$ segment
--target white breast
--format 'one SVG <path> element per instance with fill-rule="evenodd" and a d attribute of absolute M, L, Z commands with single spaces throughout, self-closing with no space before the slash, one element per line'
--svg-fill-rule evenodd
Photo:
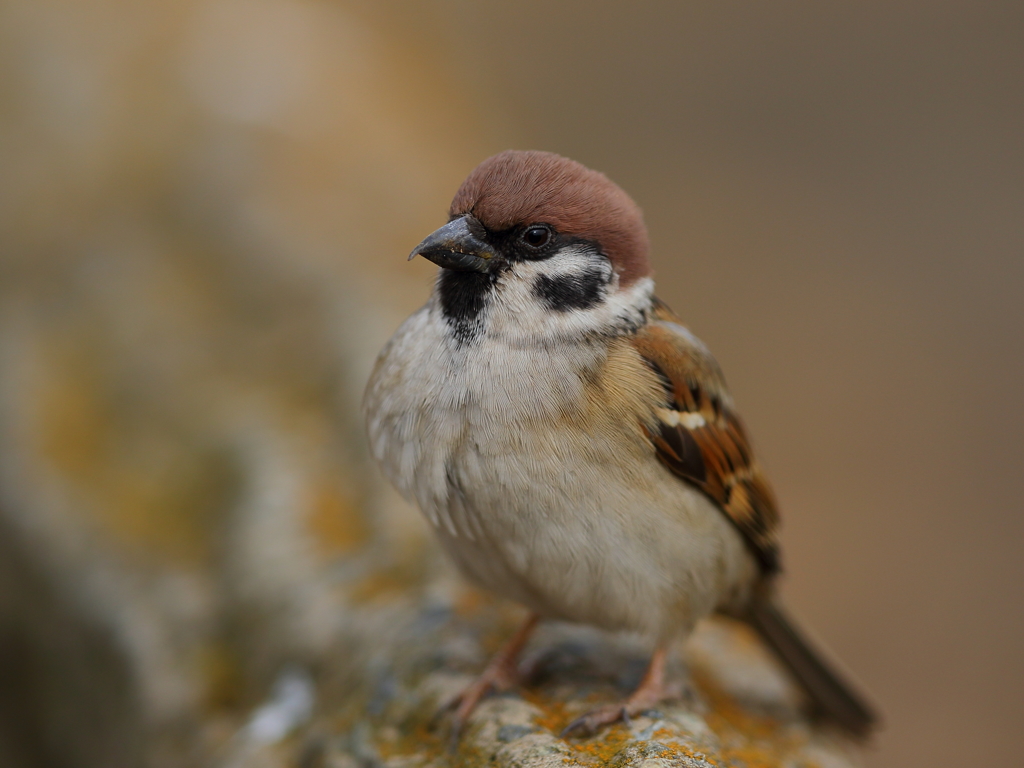
<path fill-rule="evenodd" d="M 664 638 L 688 628 L 752 580 L 753 565 L 736 530 L 707 498 L 670 474 L 659 464 L 632 416 L 587 407 L 586 382 L 606 364 L 607 342 L 518 346 L 488 335 L 463 348 L 453 343 L 438 308 L 430 304 L 407 320 L 384 350 L 368 385 L 365 405 L 372 452 L 396 487 L 425 513 L 450 555 L 470 579 L 543 615 L 615 629 L 628 629 Z"/>

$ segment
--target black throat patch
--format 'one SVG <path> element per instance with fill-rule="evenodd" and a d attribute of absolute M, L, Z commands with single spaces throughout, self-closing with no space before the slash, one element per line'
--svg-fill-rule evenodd
<path fill-rule="evenodd" d="M 482 330 L 482 323 L 479 317 L 486 305 L 494 283 L 492 275 L 476 272 L 464 272 L 442 269 L 438 279 L 438 293 L 443 314 L 457 342 L 461 345 L 471 342 Z"/>
<path fill-rule="evenodd" d="M 533 285 L 534 294 L 543 301 L 550 309 L 561 312 L 565 312 L 575 309 L 587 309 L 599 303 L 603 298 L 603 290 L 606 283 L 606 275 L 598 269 L 589 269 L 584 272 L 554 276 L 540 275 Z"/>

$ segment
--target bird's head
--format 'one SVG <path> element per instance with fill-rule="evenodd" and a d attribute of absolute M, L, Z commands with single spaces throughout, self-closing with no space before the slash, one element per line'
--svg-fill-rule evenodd
<path fill-rule="evenodd" d="M 466 342 L 484 332 L 520 340 L 610 332 L 614 327 L 635 324 L 649 303 L 651 287 L 647 234 L 640 209 L 626 193 L 602 174 L 556 154 L 534 151 L 505 151 L 482 162 L 462 184 L 451 203 L 449 222 L 422 241 L 409 258 L 420 255 L 441 266 L 436 292 L 439 306 L 460 341 Z"/>

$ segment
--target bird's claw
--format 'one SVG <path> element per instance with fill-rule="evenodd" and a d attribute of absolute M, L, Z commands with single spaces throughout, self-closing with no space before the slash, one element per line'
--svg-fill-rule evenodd
<path fill-rule="evenodd" d="M 454 753 L 457 749 L 460 736 L 470 716 L 475 710 L 478 704 L 489 694 L 496 691 L 501 692 L 513 687 L 519 681 L 515 672 L 501 667 L 490 667 L 463 690 L 440 707 L 431 719 L 430 724 L 431 729 L 436 728 L 443 717 L 454 710 L 451 719 L 448 748 L 450 753 Z"/>
<path fill-rule="evenodd" d="M 623 722 L 628 726 L 631 722 L 631 715 L 630 708 L 625 704 L 618 704 L 595 710 L 575 719 L 564 728 L 559 737 L 565 739 L 572 735 L 578 735 L 589 736 L 594 734 L 603 727 L 619 722 Z"/>
<path fill-rule="evenodd" d="M 444 701 L 436 710 L 428 722 L 429 729 L 433 730 L 437 728 L 444 716 L 459 706 L 462 698 L 462 691 L 460 693 Z"/>

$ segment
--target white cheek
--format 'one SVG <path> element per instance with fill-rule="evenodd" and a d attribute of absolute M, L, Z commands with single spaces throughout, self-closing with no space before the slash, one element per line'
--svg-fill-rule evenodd
<path fill-rule="evenodd" d="M 485 332 L 488 337 L 516 346 L 548 343 L 561 339 L 578 339 L 582 336 L 605 333 L 641 323 L 653 290 L 653 281 L 646 277 L 624 290 L 620 289 L 610 263 L 603 257 L 583 247 L 564 250 L 546 260 L 517 262 L 501 277 L 486 311 Z M 552 309 L 548 302 L 537 293 L 536 286 L 541 277 L 556 279 L 596 271 L 601 271 L 606 282 L 601 300 L 591 307 L 561 311 Z"/>
<path fill-rule="evenodd" d="M 609 261 L 584 246 L 565 248 L 548 259 L 518 262 L 509 270 L 511 274 L 527 283 L 532 288 L 537 278 L 543 275 L 553 278 L 565 277 L 586 272 L 600 271 L 608 283 L 612 281 L 612 268 Z"/>
<path fill-rule="evenodd" d="M 537 293 L 536 286 L 542 277 L 556 279 L 598 270 L 604 271 L 606 280 L 612 277 L 611 265 L 603 258 L 584 248 L 568 248 L 545 260 L 516 262 L 502 276 L 488 308 L 486 324 L 488 335 L 512 342 L 558 337 L 574 331 L 584 319 L 581 312 L 554 312 Z M 614 291 L 614 283 L 607 286 L 606 291 Z"/>

